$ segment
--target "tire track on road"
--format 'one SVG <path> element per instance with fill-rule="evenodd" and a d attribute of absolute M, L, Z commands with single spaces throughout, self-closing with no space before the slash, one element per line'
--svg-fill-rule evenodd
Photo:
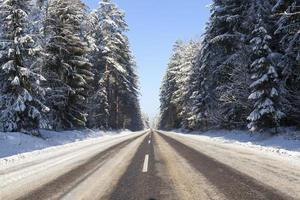
<path fill-rule="evenodd" d="M 109 140 L 108 139 L 97 142 L 91 145 L 92 144 L 86 144 L 78 148 L 79 147 L 74 146 L 71 150 L 65 151 L 61 153 L 60 152 L 53 156 L 50 156 L 46 158 L 42 158 L 38 160 L 25 163 L 17 166 L 13 166 L 8 168 L 1 169 L 0 172 L 0 176 L 2 175 L 6 175 L 28 167 L 32 167 L 40 164 L 48 160 L 49 160 L 62 156 L 70 155 L 75 151 L 79 151 L 84 150 L 88 147 L 89 148 L 93 146 L 97 146 L 105 143 L 109 141 L 110 142 L 116 141 L 129 136 L 126 135 L 124 136 L 113 138 Z M 147 133 L 147 132 L 144 133 L 140 135 L 143 135 Z M 56 146 L 54 147 L 59 147 L 60 145 Z M 80 142 L 85 142 L 84 140 Z M 29 152 L 25 152 L 25 154 L 27 153 Z M 43 151 L 43 148 L 42 150 L 39 151 Z"/>
<path fill-rule="evenodd" d="M 208 179 L 211 183 L 217 187 L 219 191 L 223 193 L 228 199 L 235 200 L 271 200 L 288 200 L 292 198 L 248 176 L 224 164 L 219 162 L 212 158 L 174 139 L 163 134 L 158 132 L 159 135 L 175 150 L 193 166 L 196 170 Z"/>
<path fill-rule="evenodd" d="M 120 180 L 116 187 L 108 199 L 113 200 L 151 200 L 174 199 L 178 199 L 174 195 L 169 185 L 164 182 L 161 177 L 158 176 L 156 166 L 159 161 L 156 157 L 154 151 L 156 140 L 155 142 L 154 138 L 151 133 L 143 142 L 139 147 L 132 161 L 127 170 Z M 143 169 L 146 164 L 148 164 L 147 169 L 143 171 Z M 147 163 L 144 162 L 147 161 Z"/>
<path fill-rule="evenodd" d="M 90 176 L 92 176 L 95 171 L 99 170 L 108 158 L 116 154 L 122 149 L 135 140 L 143 136 L 141 135 L 122 142 L 115 145 L 105 150 L 89 159 L 83 164 L 82 164 L 63 175 L 48 183 L 22 197 L 18 198 L 18 200 L 30 200 L 35 199 L 33 200 L 54 199 L 59 199 L 63 196 L 69 192 Z"/>

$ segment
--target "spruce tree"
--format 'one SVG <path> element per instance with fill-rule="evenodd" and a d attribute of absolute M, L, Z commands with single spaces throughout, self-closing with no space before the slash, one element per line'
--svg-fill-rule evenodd
<path fill-rule="evenodd" d="M 161 104 L 160 109 L 160 122 L 159 127 L 162 129 L 166 129 L 179 128 L 181 122 L 178 115 L 178 109 L 176 104 L 174 104 L 174 96 L 175 92 L 179 89 L 176 81 L 179 71 L 179 67 L 181 63 L 183 54 L 184 43 L 181 40 L 177 41 L 173 47 L 173 53 L 168 64 L 167 72 L 166 73 L 164 77 L 160 91 L 160 100 Z"/>
<path fill-rule="evenodd" d="M 190 128 L 201 128 L 206 129 L 212 126 L 217 127 L 227 127 L 235 122 L 245 118 L 240 115 L 245 112 L 245 106 L 236 102 L 244 102 L 239 98 L 246 98 L 238 94 L 233 94 L 231 90 L 233 85 L 238 85 L 238 77 L 247 70 L 248 61 L 246 57 L 247 48 L 246 44 L 247 34 L 251 26 L 247 23 L 245 23 L 250 2 L 242 0 L 229 0 L 225 1 L 215 0 L 211 9 L 212 14 L 206 30 L 202 44 L 202 48 L 199 54 L 198 60 L 192 73 L 192 77 L 190 83 L 191 87 L 191 103 L 192 107 L 190 121 L 191 125 Z"/>
<path fill-rule="evenodd" d="M 186 43 L 177 42 L 178 47 L 176 51 L 177 56 L 173 57 L 175 59 L 170 62 L 171 69 L 167 72 L 173 74 L 172 80 L 175 84 L 174 90 L 172 93 L 171 99 L 169 103 L 169 106 L 173 105 L 174 107 L 173 112 L 176 112 L 176 118 L 173 123 L 177 128 L 184 126 L 185 128 L 189 127 L 187 125 L 188 118 L 190 117 L 190 110 L 189 99 L 191 94 L 189 88 L 190 88 L 189 81 L 192 69 L 194 66 L 198 53 L 200 49 L 200 43 L 192 40 Z"/>
<path fill-rule="evenodd" d="M 276 66 L 273 65 L 270 58 L 272 54 L 272 51 L 270 47 L 270 42 L 272 38 L 267 30 L 269 30 L 266 24 L 267 19 L 270 17 L 268 12 L 268 4 L 266 5 L 264 1 L 257 1 L 257 21 L 256 26 L 252 34 L 251 44 L 253 45 L 253 57 L 252 55 L 253 63 L 250 65 L 253 82 L 250 86 L 252 93 L 248 98 L 254 102 L 253 110 L 249 116 L 248 119 L 250 122 L 248 126 L 250 130 L 259 130 L 263 128 L 271 128 L 278 127 L 284 115 L 282 111 L 280 99 L 279 81 L 278 79 L 279 77 Z"/>
<path fill-rule="evenodd" d="M 110 128 L 109 123 L 109 107 L 108 96 L 107 85 L 109 78 L 109 73 L 108 69 L 103 62 L 103 52 L 102 45 L 103 35 L 100 18 L 101 16 L 99 12 L 99 8 L 92 11 L 89 15 L 90 35 L 93 40 L 94 48 L 89 54 L 89 59 L 92 64 L 92 71 L 94 74 L 94 79 L 91 83 L 90 97 L 88 99 L 88 128 L 97 128 L 105 130 Z"/>
<path fill-rule="evenodd" d="M 46 56 L 44 70 L 45 75 L 48 79 L 44 86 L 47 86 L 47 104 L 51 107 L 52 111 L 49 117 L 53 128 L 58 129 L 85 127 L 87 119 L 86 104 L 87 91 L 89 90 L 89 82 L 93 80 L 93 75 L 91 71 L 91 64 L 87 58 L 88 48 L 87 44 L 82 36 L 82 25 L 85 15 L 85 5 L 79 0 L 53 0 L 49 2 L 46 36 L 49 37 L 45 52 Z"/>
<path fill-rule="evenodd" d="M 278 16 L 277 28 L 274 35 L 278 38 L 279 50 L 283 55 L 279 65 L 281 68 L 282 83 L 281 88 L 281 93 L 283 93 L 285 97 L 285 101 L 284 110 L 286 113 L 287 119 L 285 124 L 289 126 L 300 124 L 300 58 L 300 35 L 299 31 L 300 25 L 300 4 L 297 0 L 281 1 L 278 0 L 277 4 L 274 6 L 273 11 L 275 16 Z"/>
<path fill-rule="evenodd" d="M 37 52 L 36 44 L 30 32 L 30 28 L 29 17 L 31 2 L 30 0 L 25 0 L 21 1 L 17 0 L 0 0 L 0 7 L 1 35 L 0 58 L 0 88 L 0 126 L 2 131 L 28 131 L 34 134 L 38 134 L 38 130 L 41 118 L 41 111 L 46 111 L 49 109 L 41 103 L 39 99 L 43 94 L 43 90 L 40 86 L 40 81 L 46 80 L 40 74 L 40 66 L 38 66 L 32 61 Z"/>

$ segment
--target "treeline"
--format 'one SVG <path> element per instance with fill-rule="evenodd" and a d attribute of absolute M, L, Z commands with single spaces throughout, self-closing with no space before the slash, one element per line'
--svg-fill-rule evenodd
<path fill-rule="evenodd" d="M 298 0 L 214 0 L 211 9 L 211 16 L 203 38 L 198 42 L 193 41 L 186 44 L 180 42 L 176 43 L 161 89 L 161 113 L 159 126 L 163 129 L 182 128 L 193 130 L 248 128 L 254 131 L 269 129 L 276 131 L 278 126 L 300 126 L 300 120 L 300 4 Z"/>
<path fill-rule="evenodd" d="M 139 130 L 143 128 L 139 103 L 138 80 L 135 63 L 130 48 L 128 39 L 125 34 L 128 28 L 124 18 L 124 13 L 114 4 L 108 0 L 103 0 L 95 11 L 89 12 L 85 4 L 78 0 L 0 0 L 0 131 L 10 132 L 17 131 L 38 134 L 39 128 L 59 130 L 82 128 L 117 129 L 125 128 L 133 130 Z"/>

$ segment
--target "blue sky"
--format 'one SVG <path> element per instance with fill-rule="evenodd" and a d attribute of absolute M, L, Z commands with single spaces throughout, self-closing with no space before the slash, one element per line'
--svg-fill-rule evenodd
<path fill-rule="evenodd" d="M 126 19 L 130 29 L 128 33 L 132 49 L 138 65 L 138 72 L 140 76 L 141 98 L 141 105 L 143 112 L 147 113 L 150 117 L 154 117 L 159 111 L 159 88 L 169 60 L 174 42 L 178 39 L 187 40 L 191 38 L 200 37 L 203 32 L 209 17 L 209 9 L 207 5 L 211 4 L 211 0 L 190 0 L 184 1 L 180 0 L 113 0 L 118 6 L 120 8 L 126 12 Z M 94 8 L 98 5 L 99 0 L 84 0 L 92 10 Z"/>

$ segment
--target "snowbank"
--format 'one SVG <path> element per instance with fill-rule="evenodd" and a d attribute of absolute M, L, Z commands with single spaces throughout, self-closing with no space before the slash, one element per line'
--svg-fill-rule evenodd
<path fill-rule="evenodd" d="M 88 130 L 83 130 L 67 131 L 59 132 L 42 130 L 41 132 L 42 138 L 35 137 L 21 133 L 6 133 L 0 132 L 0 158 L 21 154 L 26 152 L 30 152 L 56 146 L 64 145 L 66 144 L 102 137 L 108 137 L 119 134 L 130 134 L 131 132 L 126 130 L 113 132 L 109 132 Z"/>
<path fill-rule="evenodd" d="M 248 131 L 234 130 L 231 131 L 227 130 L 213 130 L 205 132 L 187 132 L 183 130 L 174 130 L 175 133 L 183 135 L 197 140 L 209 141 L 214 142 L 231 145 L 240 146 L 251 148 L 262 151 L 267 152 L 275 153 L 279 155 L 299 159 L 300 161 L 300 131 L 296 131 L 295 129 L 281 129 L 279 135 L 273 136 L 268 133 L 253 133 Z"/>

